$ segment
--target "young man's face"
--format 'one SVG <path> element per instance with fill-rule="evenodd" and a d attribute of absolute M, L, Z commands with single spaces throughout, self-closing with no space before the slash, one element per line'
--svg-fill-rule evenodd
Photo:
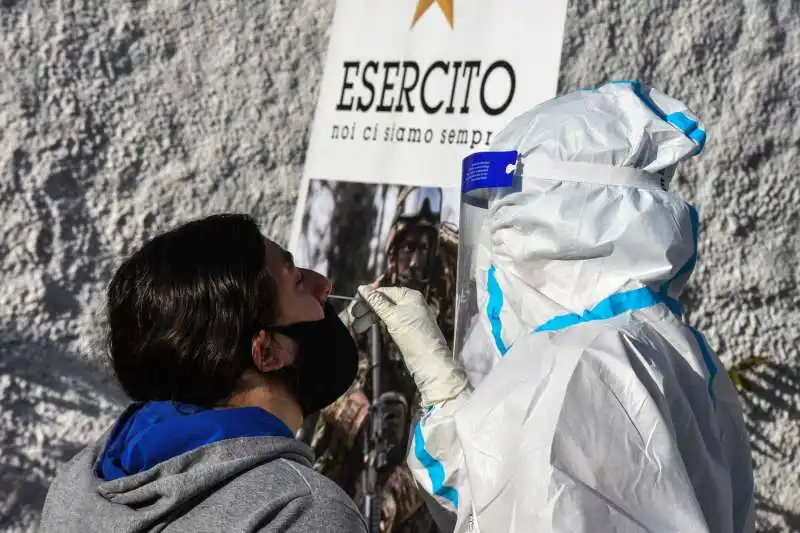
<path fill-rule="evenodd" d="M 324 318 L 324 305 L 331 290 L 331 283 L 327 278 L 316 272 L 295 266 L 291 253 L 269 239 L 265 239 L 266 245 L 266 262 L 267 268 L 277 287 L 278 295 L 278 312 L 277 325 L 318 320 Z"/>

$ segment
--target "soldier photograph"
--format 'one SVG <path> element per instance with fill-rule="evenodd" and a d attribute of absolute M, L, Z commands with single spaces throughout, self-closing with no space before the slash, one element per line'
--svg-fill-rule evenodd
<path fill-rule="evenodd" d="M 403 286 L 421 291 L 451 347 L 454 330 L 454 303 L 458 238 L 457 225 L 457 192 L 442 188 L 311 181 L 301 234 L 309 236 L 298 247 L 302 258 L 325 273 L 332 280 L 334 293 L 351 296 L 359 284 L 372 282 L 376 286 Z M 354 336 L 360 351 L 359 375 L 345 395 L 304 424 L 301 438 L 311 446 L 315 456 L 314 468 L 344 489 L 367 516 L 372 531 L 386 533 L 436 533 L 440 532 L 404 460 L 419 410 L 419 393 L 398 352 L 382 323 L 366 334 Z"/>

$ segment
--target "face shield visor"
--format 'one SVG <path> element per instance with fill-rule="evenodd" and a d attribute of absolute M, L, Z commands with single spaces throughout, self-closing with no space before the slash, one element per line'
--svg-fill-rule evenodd
<path fill-rule="evenodd" d="M 489 244 L 480 242 L 488 237 L 484 227 L 489 209 L 496 200 L 521 189 L 517 171 L 517 151 L 505 152 L 484 152 L 472 154 L 464 159 L 462 165 L 461 198 L 459 221 L 459 240 L 457 266 L 454 355 L 463 360 L 462 350 L 466 339 L 477 324 L 480 310 L 478 300 L 477 259 L 480 246 Z"/>

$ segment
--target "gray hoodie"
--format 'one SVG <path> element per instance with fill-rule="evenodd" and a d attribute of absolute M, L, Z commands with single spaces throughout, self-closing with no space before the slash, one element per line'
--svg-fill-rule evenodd
<path fill-rule="evenodd" d="M 311 468 L 311 452 L 305 444 L 289 438 L 268 436 L 246 437 L 224 440 L 198 448 L 160 463 L 146 471 L 107 482 L 97 476 L 98 461 L 109 433 L 81 452 L 62 469 L 50 487 L 43 510 L 40 526 L 40 533 L 153 532 L 178 533 L 224 532 L 229 533 L 262 532 L 367 532 L 366 523 L 344 490 Z"/>

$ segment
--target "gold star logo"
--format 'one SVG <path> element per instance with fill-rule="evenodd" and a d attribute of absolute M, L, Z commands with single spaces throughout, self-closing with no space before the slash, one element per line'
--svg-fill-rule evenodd
<path fill-rule="evenodd" d="M 419 0 L 418 3 L 411 26 L 413 28 L 426 11 L 431 7 L 434 2 L 439 5 L 440 8 L 444 14 L 451 28 L 454 27 L 453 17 L 454 11 L 454 0 Z"/>

